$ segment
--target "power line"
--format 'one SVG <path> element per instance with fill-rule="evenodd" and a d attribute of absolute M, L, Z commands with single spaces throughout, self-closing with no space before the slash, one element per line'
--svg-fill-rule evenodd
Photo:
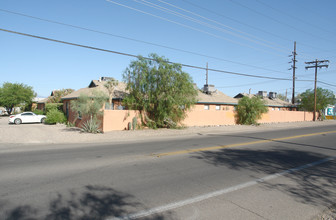
<path fill-rule="evenodd" d="M 203 33 L 213 37 L 231 42 L 237 44 L 241 46 L 249 47 L 249 48 L 261 51 L 278 56 L 282 56 L 278 54 L 270 52 L 266 50 L 258 48 L 232 40 L 215 34 L 202 30 L 198 28 L 194 28 L 194 27 L 177 22 L 160 16 L 152 14 L 148 12 L 143 11 L 139 9 L 134 8 L 120 3 L 110 0 L 106 0 L 106 1 L 132 10 L 160 19 L 171 23 L 176 24 L 185 28 L 186 28 Z"/>
<path fill-rule="evenodd" d="M 277 37 L 283 40 L 289 41 L 293 41 L 292 40 L 285 38 L 281 36 L 275 34 L 271 32 L 269 32 L 259 28 L 240 21 L 232 18 L 233 17 L 226 16 L 220 13 L 213 11 L 209 9 L 196 4 L 194 2 L 190 2 L 186 0 L 180 0 L 188 4 L 193 5 L 193 6 L 201 9 L 216 15 L 233 21 L 240 24 L 251 28 L 267 34 Z"/>
<path fill-rule="evenodd" d="M 267 34 L 278 38 L 284 40 L 292 42 L 292 40 L 281 36 L 268 31 L 262 29 L 256 26 L 253 26 L 249 24 L 242 22 L 233 18 L 209 9 L 201 6 L 189 1 L 185 0 L 180 0 L 195 7 L 203 10 L 216 15 L 232 21 L 245 26 L 256 30 Z M 321 50 L 325 50 L 314 46 L 300 42 L 300 44 L 311 48 Z M 301 54 L 304 54 L 302 51 Z"/>
<path fill-rule="evenodd" d="M 321 38 L 319 39 L 328 40 L 321 37 L 322 36 L 315 35 L 309 32 L 307 32 L 289 24 L 285 23 L 274 18 L 265 14 L 251 8 L 241 3 L 232 0 L 228 0 L 231 2 L 235 4 L 245 8 L 253 12 L 269 19 L 274 21 L 278 23 L 289 27 L 297 31 L 307 34 L 316 38 Z"/>
<path fill-rule="evenodd" d="M 11 33 L 23 36 L 49 41 L 65 44 L 84 48 L 89 49 L 106 52 L 126 56 L 137 58 L 143 58 L 149 60 L 154 60 L 154 59 L 146 57 L 144 57 L 132 54 L 121 52 L 105 49 L 90 46 L 74 43 L 59 40 L 40 36 L 25 33 L 4 29 L 0 28 L 0 31 Z M 271 77 L 255 75 L 242 73 L 227 71 L 209 68 L 208 71 L 217 72 L 241 76 L 259 78 L 269 79 L 280 80 L 288 81 L 292 79 L 285 78 Z M 184 67 L 192 68 L 197 69 L 203 70 L 207 70 L 207 68 L 186 64 L 181 64 L 173 62 L 167 62 L 173 64 L 178 64 Z"/>
<path fill-rule="evenodd" d="M 191 17 L 181 13 L 175 11 L 144 0 L 132 0 L 134 1 L 165 12 L 175 15 L 194 22 L 220 31 L 225 32 L 230 34 L 244 39 L 258 44 L 278 50 L 282 52 L 284 51 L 281 49 L 276 48 L 276 47 L 265 44 L 266 43 L 276 45 L 279 47 L 279 46 L 283 48 L 287 51 L 287 48 L 269 41 L 265 40 L 253 35 L 240 30 L 229 26 L 209 18 L 203 16 L 188 10 L 182 8 L 175 5 L 161 0 L 157 0 L 157 1 L 175 8 L 206 20 L 216 24 L 240 33 L 241 34 L 237 34 L 231 31 L 226 30 L 202 21 Z M 257 40 L 261 41 L 265 43 L 259 43 Z M 255 38 L 256 40 L 250 39 L 250 37 Z M 248 37 L 244 36 L 242 35 L 247 35 Z"/>
<path fill-rule="evenodd" d="M 293 15 L 286 12 L 273 7 L 268 4 L 265 3 L 259 0 L 256 0 L 256 1 L 265 6 L 272 9 L 273 10 L 285 15 L 289 17 L 297 20 L 303 23 L 316 28 L 329 33 L 334 34 L 334 33 L 317 25 L 309 23 L 306 21 L 298 17 L 294 16 Z"/>
<path fill-rule="evenodd" d="M 266 81 L 255 83 L 244 84 L 231 86 L 224 86 L 220 87 L 216 86 L 216 88 L 231 88 L 240 87 L 249 86 L 263 84 L 269 83 L 277 81 L 278 80 L 268 80 Z"/>
<path fill-rule="evenodd" d="M 59 22 L 54 20 L 46 19 L 38 17 L 20 13 L 3 9 L 0 8 L 0 11 L 25 17 L 50 23 L 52 23 L 77 29 L 96 33 L 110 36 L 118 38 L 146 44 L 149 45 L 155 46 L 172 50 L 180 52 L 187 53 L 199 56 L 217 60 L 232 63 L 239 65 L 251 67 L 256 69 L 260 69 L 268 71 L 276 72 L 281 73 L 286 73 L 279 71 L 275 70 L 248 64 L 243 63 L 235 61 L 225 59 L 218 57 L 208 55 L 195 52 L 181 49 L 168 46 L 160 44 L 150 42 L 137 39 L 123 36 L 97 30 L 84 27 L 65 23 Z"/>

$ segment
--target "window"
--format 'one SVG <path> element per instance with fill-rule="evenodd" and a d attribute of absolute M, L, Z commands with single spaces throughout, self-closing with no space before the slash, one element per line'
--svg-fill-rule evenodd
<path fill-rule="evenodd" d="M 105 110 L 114 110 L 114 103 L 110 104 L 111 103 L 107 102 L 105 104 Z"/>
<path fill-rule="evenodd" d="M 209 110 L 209 105 L 204 105 L 204 110 Z"/>
<path fill-rule="evenodd" d="M 220 105 L 216 105 L 216 110 L 220 110 Z"/>
<path fill-rule="evenodd" d="M 278 110 L 279 111 L 282 109 L 279 107 Z"/>
<path fill-rule="evenodd" d="M 80 111 L 78 111 L 78 119 L 82 119 L 82 115 Z"/>
<path fill-rule="evenodd" d="M 273 111 L 276 109 L 273 107 L 272 110 Z"/>
<path fill-rule="evenodd" d="M 34 114 L 30 113 L 23 113 L 22 116 L 32 116 Z"/>

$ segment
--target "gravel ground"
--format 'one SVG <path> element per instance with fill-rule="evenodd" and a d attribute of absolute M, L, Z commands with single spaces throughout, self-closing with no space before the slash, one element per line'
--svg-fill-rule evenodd
<path fill-rule="evenodd" d="M 150 130 L 152 129 L 129 131 L 117 131 L 107 132 L 103 134 L 89 134 L 80 132 L 80 129 L 76 128 L 70 128 L 63 125 L 26 124 L 16 125 L 12 124 L 8 124 L 8 117 L 0 117 L 0 143 L 29 144 L 35 144 L 39 143 L 43 144 L 47 143 L 51 144 L 74 143 L 101 143 L 110 142 L 137 141 L 149 139 L 175 138 L 180 137 L 206 134 L 248 132 L 260 132 L 268 130 L 273 130 L 306 127 L 319 126 L 332 124 L 336 124 L 336 121 L 301 122 L 291 123 L 281 123 L 263 124 L 259 126 L 250 126 L 236 125 L 220 126 L 198 127 L 190 127 L 183 129 L 164 129 Z"/>
<path fill-rule="evenodd" d="M 313 219 L 316 220 L 336 220 L 336 203 L 331 206 L 327 208 L 315 218 Z"/>

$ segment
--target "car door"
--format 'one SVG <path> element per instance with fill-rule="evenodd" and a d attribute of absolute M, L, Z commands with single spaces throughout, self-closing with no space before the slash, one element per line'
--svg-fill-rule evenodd
<path fill-rule="evenodd" d="M 31 123 L 35 122 L 34 119 L 35 121 L 33 113 L 22 113 L 21 116 L 22 123 Z"/>

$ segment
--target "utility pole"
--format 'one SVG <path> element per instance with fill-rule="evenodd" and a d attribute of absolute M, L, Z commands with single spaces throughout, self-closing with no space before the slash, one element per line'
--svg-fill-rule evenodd
<path fill-rule="evenodd" d="M 291 56 L 290 54 L 290 58 L 292 55 L 293 57 L 291 62 L 288 62 L 290 63 L 292 62 L 294 64 L 292 64 L 290 69 L 288 70 L 291 70 L 292 68 L 293 72 L 293 82 L 292 97 L 292 103 L 294 106 L 295 102 L 295 78 L 296 80 L 295 75 L 295 69 L 297 68 L 296 65 L 297 60 L 296 59 L 296 54 L 297 56 L 296 49 L 296 41 L 294 41 L 294 51 L 293 51 Z"/>
<path fill-rule="evenodd" d="M 286 95 L 285 96 L 287 101 L 287 90 L 286 88 L 286 94 L 285 92 Z"/>
<path fill-rule="evenodd" d="M 206 65 L 206 85 L 208 85 L 208 62 Z"/>
<path fill-rule="evenodd" d="M 320 61 L 316 59 L 315 61 L 307 62 L 304 63 L 307 64 L 309 65 L 304 68 L 307 68 L 305 69 L 315 68 L 315 73 L 314 90 L 314 106 L 313 119 L 315 122 L 316 118 L 316 107 L 317 97 L 316 93 L 317 87 L 317 70 L 318 66 L 320 68 L 324 67 L 328 68 L 328 64 L 322 64 L 325 63 L 329 63 L 329 60 L 322 60 Z M 315 65 L 313 65 L 310 64 L 314 64 Z M 308 66 L 310 65 L 311 65 L 312 66 Z"/>

